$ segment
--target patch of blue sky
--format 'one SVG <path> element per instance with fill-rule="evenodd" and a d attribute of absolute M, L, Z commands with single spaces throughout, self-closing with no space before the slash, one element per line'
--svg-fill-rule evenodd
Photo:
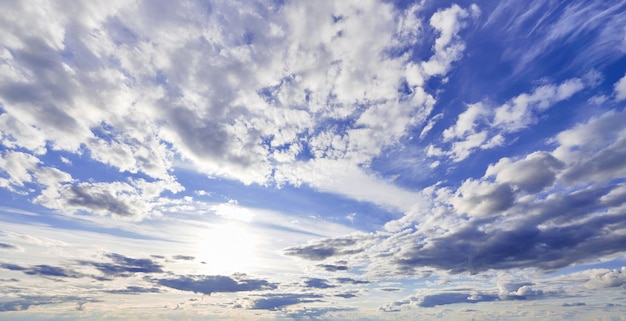
<path fill-rule="evenodd" d="M 123 229 L 111 227 L 105 227 L 86 219 L 81 219 L 81 216 L 89 217 L 90 215 L 85 213 L 74 215 L 70 217 L 64 215 L 58 209 L 56 213 L 45 207 L 32 203 L 16 199 L 16 202 L 10 202 L 4 203 L 0 210 L 0 222 L 4 222 L 16 224 L 35 225 L 41 225 L 56 229 L 69 231 L 84 231 L 110 235 L 118 237 L 133 239 L 149 240 L 172 241 L 170 240 L 156 237 L 145 233 L 135 232 Z M 4 190 L 0 190 L 0 198 L 3 198 Z"/>
<path fill-rule="evenodd" d="M 178 193 L 176 197 L 192 196 L 196 198 L 195 191 L 200 190 L 210 192 L 211 196 L 205 196 L 206 200 L 222 203 L 231 200 L 236 200 L 240 206 L 277 211 L 294 217 L 319 218 L 366 231 L 374 231 L 390 220 L 399 217 L 401 213 L 387 210 L 368 202 L 362 202 L 346 198 L 336 194 L 320 192 L 307 186 L 294 187 L 290 185 L 286 185 L 280 188 L 263 186 L 254 184 L 247 186 L 237 181 L 222 179 L 213 179 L 190 171 L 178 170 L 174 173 L 179 183 L 186 187 L 185 191 Z M 347 218 L 354 213 L 354 219 Z"/>
<path fill-rule="evenodd" d="M 113 16 L 108 18 L 104 25 L 109 31 L 109 35 L 112 41 L 117 45 L 131 45 L 135 44 L 140 40 L 139 36 L 124 24 L 118 17 Z"/>
<path fill-rule="evenodd" d="M 126 182 L 130 178 L 138 179 L 142 178 L 148 181 L 155 180 L 140 172 L 136 173 L 121 172 L 118 168 L 92 159 L 88 148 L 77 154 L 71 152 L 48 149 L 47 153 L 38 157 L 47 166 L 51 166 L 65 172 L 71 173 L 73 179 L 83 182 L 113 182 L 122 181 Z"/>

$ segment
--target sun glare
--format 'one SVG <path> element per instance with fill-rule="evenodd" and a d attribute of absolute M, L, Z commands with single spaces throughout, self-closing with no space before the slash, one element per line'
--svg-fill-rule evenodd
<path fill-rule="evenodd" d="M 218 274 L 230 274 L 234 273 L 254 270 L 259 261 L 257 253 L 257 239 L 250 229 L 244 223 L 232 221 L 216 225 L 202 232 L 197 245 L 197 256 L 206 266 L 208 272 Z"/>

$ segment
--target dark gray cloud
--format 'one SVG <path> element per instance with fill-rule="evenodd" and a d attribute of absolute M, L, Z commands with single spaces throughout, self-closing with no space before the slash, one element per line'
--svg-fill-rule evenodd
<path fill-rule="evenodd" d="M 110 253 L 105 256 L 113 260 L 113 263 L 103 262 L 83 261 L 80 263 L 92 265 L 103 273 L 108 276 L 128 276 L 134 273 L 158 273 L 163 272 L 161 265 L 150 259 L 137 259 L 131 258 L 115 253 Z"/>
<path fill-rule="evenodd" d="M 33 303 L 27 300 L 17 300 L 19 301 L 14 301 L 4 302 L 0 303 L 0 312 L 13 311 L 21 311 L 28 310 L 28 309 L 32 304 Z"/>
<path fill-rule="evenodd" d="M 180 255 L 176 255 L 172 257 L 175 260 L 185 260 L 190 261 L 188 260 L 193 260 L 196 258 L 193 256 Z"/>
<path fill-rule="evenodd" d="M 124 289 L 112 290 L 108 290 L 104 292 L 115 294 L 133 294 L 152 293 L 159 293 L 161 292 L 159 288 L 153 287 L 149 288 L 145 287 L 133 286 L 129 286 Z"/>
<path fill-rule="evenodd" d="M 289 248 L 285 249 L 285 254 L 288 255 L 295 256 L 307 259 L 319 261 L 331 257 L 355 254 L 364 251 L 364 250 L 359 241 L 363 239 L 359 236 L 349 236 L 347 237 L 321 240 L 314 244 L 310 245 Z"/>
<path fill-rule="evenodd" d="M 497 163 L 488 168 L 485 176 L 495 175 L 498 182 L 510 184 L 520 189 L 529 193 L 536 193 L 551 185 L 555 182 L 557 173 L 565 167 L 565 164 L 547 152 L 535 152 L 518 161 L 512 162 L 507 158 L 503 158 Z"/>
<path fill-rule="evenodd" d="M 341 297 L 347 299 L 351 298 L 356 297 L 358 296 L 356 291 L 352 291 L 352 292 L 341 293 L 333 295 L 336 297 Z"/>
<path fill-rule="evenodd" d="M 237 292 L 248 291 L 273 290 L 278 286 L 265 280 L 255 279 L 250 279 L 240 275 L 234 277 L 224 276 L 215 276 L 193 275 L 191 276 L 180 276 L 176 278 L 160 279 L 154 279 L 153 281 L 160 285 L 183 291 L 190 291 L 196 293 L 210 294 L 217 292 Z"/>
<path fill-rule="evenodd" d="M 319 267 L 329 272 L 346 271 L 350 268 L 349 267 L 345 265 L 341 265 L 325 264 L 318 264 L 317 267 Z"/>
<path fill-rule="evenodd" d="M 108 190 L 96 189 L 90 188 L 89 184 L 79 184 L 81 185 L 72 186 L 65 196 L 68 204 L 86 209 L 98 211 L 104 210 L 109 213 L 121 216 L 132 216 L 136 214 L 131 206 L 127 203 L 121 200 Z"/>
<path fill-rule="evenodd" d="M 67 269 L 46 265 L 36 265 L 24 271 L 25 274 L 34 275 L 48 276 L 57 277 L 66 277 L 75 278 L 80 277 L 80 275 Z"/>
<path fill-rule="evenodd" d="M 15 271 L 22 271 L 27 270 L 27 268 L 15 264 L 5 263 L 4 264 L 0 264 L 0 266 L 1 268 Z"/>
<path fill-rule="evenodd" d="M 431 266 L 457 273 L 464 272 L 476 273 L 491 269 L 503 269 L 532 267 L 547 270 L 558 269 L 580 261 L 626 251 L 626 235 L 614 232 L 626 227 L 626 213 L 619 211 L 612 214 L 606 214 L 607 208 L 622 205 L 623 201 L 610 203 L 609 200 L 621 199 L 618 194 L 622 192 L 618 187 L 601 187 L 593 187 L 563 195 L 554 195 L 548 199 L 519 204 L 507 214 L 517 216 L 505 225 L 501 223 L 502 217 L 472 220 L 466 226 L 444 236 L 430 239 L 427 243 L 412 243 L 407 250 L 393 258 L 390 263 L 404 273 L 413 273 L 417 267 Z M 493 228 L 484 229 L 485 225 Z"/>
<path fill-rule="evenodd" d="M 55 49 L 50 47 L 44 40 L 25 36 L 24 41 L 26 47 L 13 51 L 16 64 L 33 74 L 32 82 L 28 83 L 19 81 L 9 82 L 0 87 L 0 96 L 6 102 L 12 104 L 19 104 L 41 123 L 54 127 L 65 132 L 70 133 L 79 126 L 77 121 L 58 105 L 72 103 L 73 94 L 77 89 L 71 75 L 64 69 L 60 55 Z"/>
<path fill-rule="evenodd" d="M 336 285 L 332 285 L 328 283 L 328 280 L 316 278 L 311 278 L 307 280 L 306 279 L 304 286 L 310 288 L 317 288 L 321 289 L 332 288 L 336 287 Z"/>
<path fill-rule="evenodd" d="M 626 228 L 626 213 L 622 208 L 626 201 L 626 189 L 619 181 L 613 185 L 593 185 L 571 191 L 565 190 L 554 192 L 548 197 L 534 198 L 519 198 L 512 203 L 509 197 L 512 189 L 507 187 L 506 202 L 489 200 L 473 206 L 503 211 L 501 215 L 477 215 L 456 223 L 452 229 L 441 236 L 435 235 L 425 237 L 419 225 L 412 231 L 404 229 L 402 238 L 393 233 L 384 240 L 386 248 L 399 248 L 403 250 L 390 253 L 365 253 L 376 257 L 376 264 L 384 264 L 386 273 L 414 275 L 428 266 L 456 273 L 478 273 L 489 270 L 503 270 L 515 268 L 533 268 L 550 271 L 566 267 L 574 263 L 626 251 L 626 235 L 617 232 Z M 367 240 L 351 237 L 320 240 L 314 244 L 286 249 L 286 253 L 314 261 L 357 254 L 367 248 Z M 478 186 L 489 193 L 478 193 L 470 198 L 500 199 L 499 194 L 490 192 L 489 183 L 498 186 L 507 184 L 485 182 Z M 460 214 L 451 210 L 448 202 L 446 210 L 451 216 Z M 539 165 L 547 158 L 539 155 Z M 326 267 L 334 264 L 319 264 L 318 267 Z M 488 204 L 507 204 L 503 207 Z M 444 221 L 441 228 L 447 228 Z"/>
<path fill-rule="evenodd" d="M 512 188 L 509 184 L 498 184 L 478 185 L 476 182 L 469 180 L 460 188 L 458 198 L 453 201 L 454 205 L 458 212 L 480 217 L 491 216 L 499 214 L 513 206 L 515 198 L 515 194 Z"/>
<path fill-rule="evenodd" d="M 17 249 L 17 246 L 10 244 L 4 243 L 0 243 L 0 249 L 8 249 L 10 250 Z"/>
<path fill-rule="evenodd" d="M 0 268 L 16 271 L 20 271 L 28 275 L 35 275 L 47 277 L 55 277 L 78 278 L 82 276 L 82 275 L 76 272 L 64 268 L 47 265 L 36 265 L 28 267 L 25 267 L 13 264 L 0 264 Z"/>
<path fill-rule="evenodd" d="M 353 285 L 362 284 L 369 284 L 370 282 L 371 281 L 362 280 L 358 280 L 350 278 L 344 277 L 340 278 L 336 278 L 336 279 L 339 283 L 346 284 L 355 284 Z"/>
<path fill-rule="evenodd" d="M 563 178 L 570 182 L 575 182 L 589 180 L 590 178 L 593 180 L 605 180 L 615 178 L 617 178 L 616 173 L 622 174 L 626 173 L 626 138 L 617 141 L 611 145 L 590 157 L 590 159 L 584 161 L 576 164 L 570 168 L 564 173 Z"/>
<path fill-rule="evenodd" d="M 251 309 L 276 310 L 285 306 L 298 304 L 301 303 L 322 302 L 321 298 L 324 296 L 317 294 L 269 294 L 271 295 L 266 295 L 262 298 L 254 300 Z"/>
<path fill-rule="evenodd" d="M 76 302 L 80 307 L 85 304 L 91 302 L 100 302 L 100 301 L 89 297 L 67 296 L 46 296 L 24 295 L 19 295 L 18 299 L 12 300 L 13 301 L 0 302 L 0 312 L 19 311 L 25 311 L 33 306 L 37 306 L 59 304 L 70 302 Z"/>
<path fill-rule="evenodd" d="M 402 290 L 399 288 L 382 288 L 378 290 L 380 290 L 386 292 L 394 292 Z"/>

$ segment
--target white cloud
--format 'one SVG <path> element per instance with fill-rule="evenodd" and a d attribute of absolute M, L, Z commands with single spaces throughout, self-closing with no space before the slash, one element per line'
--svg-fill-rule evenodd
<path fill-rule="evenodd" d="M 456 197 L 451 201 L 458 213 L 467 214 L 472 216 L 485 217 L 499 215 L 513 206 L 515 195 L 510 186 L 506 184 L 494 184 L 489 182 L 472 180 L 467 180 L 458 188 Z"/>
<path fill-rule="evenodd" d="M 449 8 L 438 11 L 430 18 L 430 25 L 439 32 L 439 37 L 437 38 L 433 47 L 434 51 L 434 55 L 427 61 L 422 63 L 420 67 L 426 77 L 446 75 L 451 67 L 452 63 L 458 60 L 462 57 L 462 53 L 465 49 L 465 45 L 458 35 L 459 31 L 466 26 L 464 20 L 469 16 L 469 12 L 455 4 Z M 477 5 L 471 6 L 472 16 L 476 16 L 479 11 Z"/>
<path fill-rule="evenodd" d="M 530 93 L 523 93 L 511 99 L 505 103 L 495 108 L 491 107 L 489 103 L 483 101 L 467 105 L 467 109 L 459 115 L 455 124 L 444 130 L 442 135 L 444 144 L 450 144 L 449 149 L 439 147 L 454 162 L 462 161 L 471 155 L 476 149 L 490 149 L 504 145 L 506 141 L 506 137 L 525 129 L 537 122 L 537 118 L 544 112 L 555 104 L 568 99 L 585 88 L 585 84 L 580 78 L 571 78 L 557 85 L 553 84 L 542 85 L 536 88 Z"/>
<path fill-rule="evenodd" d="M 621 101 L 625 99 L 626 99 L 626 75 L 619 80 L 619 81 L 614 84 L 615 98 L 617 101 Z"/>
<path fill-rule="evenodd" d="M 476 4 L 466 10 L 456 5 L 436 12 L 428 21 L 437 34 L 432 56 L 428 62 L 411 61 L 410 48 L 420 41 L 425 23 L 419 3 L 400 11 L 389 4 L 376 1 L 326 2 L 288 2 L 279 11 L 261 4 L 243 10 L 239 3 L 219 3 L 209 6 L 194 2 L 185 7 L 169 3 L 152 4 L 116 2 L 100 5 L 75 4 L 65 9 L 51 3 L 41 8 L 48 15 L 22 4 L 13 9 L 23 19 L 4 22 L 15 26 L 15 34 L 1 34 L 9 50 L 3 50 L 3 68 L 12 75 L 1 82 L 3 110 L 2 143 L 8 148 L 25 148 L 35 155 L 47 150 L 75 153 L 112 167 L 121 173 L 147 175 L 150 187 L 125 190 L 120 196 L 137 198 L 139 212 L 152 208 L 148 205 L 158 192 L 180 190 L 170 172 L 177 166 L 190 168 L 208 175 L 238 180 L 246 184 L 305 183 L 320 189 L 394 208 L 410 209 L 415 194 L 379 181 L 368 169 L 372 160 L 426 121 L 437 100 L 410 77 L 426 78 L 446 75 L 465 47 L 459 35 L 469 18 L 479 14 Z M 92 182 L 89 189 L 101 197 L 118 195 L 119 190 L 106 187 L 127 182 Z M 301 167 L 338 174 L 341 187 L 333 187 L 326 175 L 312 175 Z M 70 204 L 56 206 L 49 191 L 37 201 L 57 209 Z M 45 21 L 50 29 L 29 28 L 19 21 Z M 399 90 L 405 78 L 412 84 L 409 93 Z M 365 185 L 355 190 L 347 185 L 352 178 Z M 421 131 L 424 135 L 441 116 L 435 116 Z M 397 57 L 388 53 L 399 48 L 408 52 Z M 66 187 L 63 195 L 70 197 L 72 188 Z M 414 77 L 406 74 L 412 64 Z M 40 94 L 26 97 L 26 91 Z M 380 186 L 382 193 L 372 192 Z"/>
<path fill-rule="evenodd" d="M 19 188 L 24 187 L 25 184 L 33 182 L 34 178 L 32 173 L 36 170 L 40 160 L 33 156 L 20 152 L 5 152 L 0 159 L 0 168 L 5 172 L 8 178 L 0 177 L 0 186 L 7 188 L 12 191 L 16 191 L 15 187 Z"/>
<path fill-rule="evenodd" d="M 443 118 L 443 114 L 441 113 L 431 117 L 428 122 L 424 127 L 420 133 L 419 138 L 422 139 L 429 133 L 437 122 Z"/>
<path fill-rule="evenodd" d="M 248 210 L 239 206 L 236 200 L 231 200 L 226 203 L 219 204 L 212 207 L 215 212 L 215 214 L 226 219 L 235 220 L 246 222 L 250 222 L 254 218 L 254 214 Z"/>
<path fill-rule="evenodd" d="M 288 183 L 299 185 L 304 183 L 325 192 L 330 192 L 358 200 L 370 202 L 395 210 L 407 211 L 416 203 L 422 201 L 419 193 L 406 190 L 396 186 L 382 179 L 377 178 L 349 161 L 334 161 L 321 159 L 304 163 L 284 165 L 277 168 L 276 178 L 278 182 Z"/>
<path fill-rule="evenodd" d="M 517 161 L 513 161 L 508 158 L 502 158 L 495 164 L 489 166 L 486 171 L 485 177 L 495 176 L 496 182 L 511 184 L 524 191 L 531 193 L 535 193 L 539 192 L 544 188 L 551 185 L 556 180 L 556 175 L 565 165 L 548 153 L 542 152 L 535 152 L 528 155 L 523 159 Z"/>
<path fill-rule="evenodd" d="M 573 128 L 559 133 L 556 138 L 559 145 L 553 152 L 554 156 L 568 165 L 567 170 L 561 175 L 564 181 L 572 183 L 582 182 L 587 183 L 591 181 L 600 182 L 606 182 L 617 177 L 626 176 L 626 168 L 623 163 L 624 145 L 626 141 L 626 131 L 622 125 L 626 117 L 626 112 L 610 111 Z"/>
<path fill-rule="evenodd" d="M 24 148 L 38 155 L 46 153 L 45 141 L 45 137 L 42 132 L 33 126 L 29 126 L 17 119 L 5 113 L 0 115 L 0 132 L 2 135 L 0 142 L 8 148 L 14 148 L 19 147 Z"/>
<path fill-rule="evenodd" d="M 574 78 L 566 81 L 557 86 L 555 85 L 545 85 L 537 88 L 530 94 L 522 94 L 514 98 L 509 102 L 495 109 L 495 114 L 493 119 L 494 125 L 500 128 L 505 132 L 515 132 L 525 128 L 534 122 L 535 114 L 543 111 L 560 101 L 567 99 L 577 92 L 584 88 L 584 84 L 580 79 Z"/>
<path fill-rule="evenodd" d="M 589 280 L 585 284 L 586 288 L 597 289 L 612 287 L 619 287 L 626 284 L 626 267 L 622 267 L 621 269 L 608 270 L 604 269 L 598 269 L 587 271 L 586 272 L 589 276 Z"/>
<path fill-rule="evenodd" d="M 443 131 L 443 135 L 444 141 L 449 141 L 453 139 L 458 138 L 465 137 L 467 133 L 474 134 L 477 123 L 483 119 L 483 118 L 491 113 L 483 103 L 480 102 L 475 104 L 469 104 L 466 110 L 458 116 L 456 124 Z"/>
<path fill-rule="evenodd" d="M 450 150 L 445 154 L 452 155 L 452 160 L 456 162 L 462 161 L 467 158 L 476 148 L 484 146 L 483 143 L 487 140 L 488 136 L 488 131 L 482 131 L 477 133 L 473 133 L 464 137 L 464 140 L 460 141 L 456 141 L 452 143 Z"/>

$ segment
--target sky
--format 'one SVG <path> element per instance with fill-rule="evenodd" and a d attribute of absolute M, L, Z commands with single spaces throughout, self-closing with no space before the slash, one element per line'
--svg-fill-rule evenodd
<path fill-rule="evenodd" d="M 98 1 L 55 0 L 51 1 L 0 1 L 0 171 L 0 320 L 593 320 L 626 320 L 626 22 L 626 1 L 465 0 L 382 1 L 270 0 L 220 1 L 118 0 Z"/>

